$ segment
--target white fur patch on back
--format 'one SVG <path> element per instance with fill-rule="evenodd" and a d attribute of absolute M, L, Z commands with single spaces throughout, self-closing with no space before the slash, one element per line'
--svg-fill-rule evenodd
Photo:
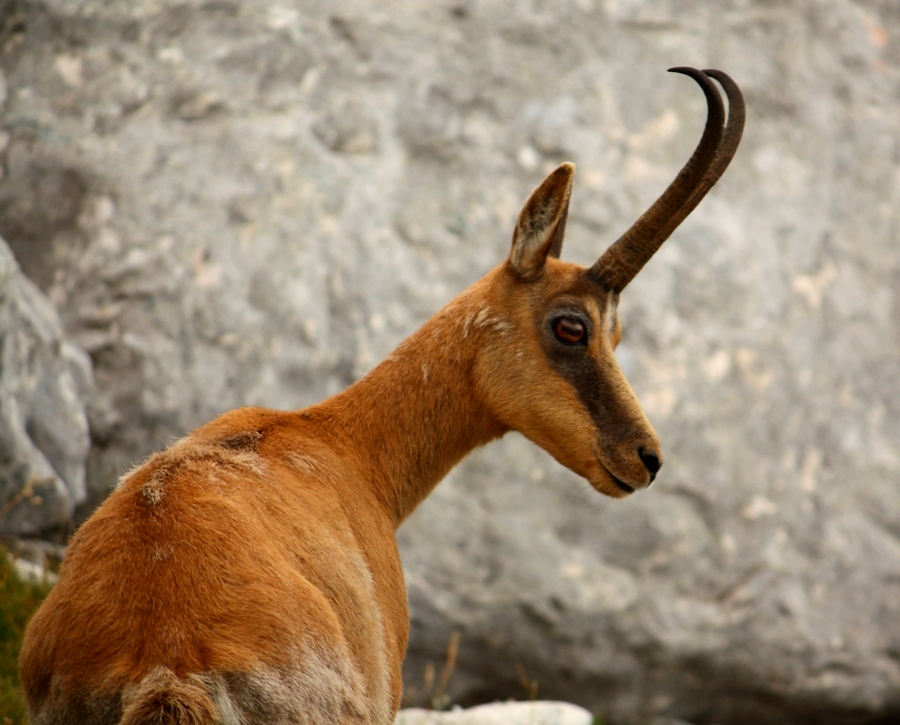
<path fill-rule="evenodd" d="M 148 504 L 156 506 L 163 502 L 168 487 L 182 474 L 207 481 L 216 486 L 221 486 L 225 478 L 219 474 L 231 471 L 264 479 L 270 471 L 263 456 L 254 450 L 228 446 L 231 440 L 222 445 L 212 442 L 198 442 L 188 436 L 167 449 L 150 457 L 144 464 L 129 471 L 120 480 L 117 489 L 144 470 L 149 470 L 149 475 L 141 486 L 141 493 Z"/>
<path fill-rule="evenodd" d="M 166 476 L 169 474 L 169 467 L 162 467 L 152 474 L 143 486 L 142 491 L 146 500 L 151 504 L 159 504 L 162 499 Z"/>

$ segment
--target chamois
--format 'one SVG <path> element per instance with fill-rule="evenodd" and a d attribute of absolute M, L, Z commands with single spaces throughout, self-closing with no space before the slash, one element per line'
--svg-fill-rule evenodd
<path fill-rule="evenodd" d="M 744 123 L 744 105 L 738 86 L 721 71 L 674 68 L 697 82 L 707 98 L 707 122 L 698 147 L 666 191 L 589 269 L 559 260 L 575 170 L 571 163 L 560 164 L 532 193 L 518 216 L 508 259 L 449 303 L 368 374 L 341 393 L 301 411 L 240 408 L 214 419 L 125 475 L 114 492 L 72 538 L 57 584 L 27 627 L 19 668 L 33 725 L 222 724 L 389 725 L 401 701 L 401 673 L 409 627 L 407 596 L 395 538 L 396 528 L 464 455 L 511 430 L 519 431 L 605 495 L 620 498 L 651 485 L 663 463 L 658 438 L 613 356 L 622 332 L 616 309 L 621 291 L 720 177 L 737 149 Z M 728 112 L 715 82 L 726 90 Z"/>

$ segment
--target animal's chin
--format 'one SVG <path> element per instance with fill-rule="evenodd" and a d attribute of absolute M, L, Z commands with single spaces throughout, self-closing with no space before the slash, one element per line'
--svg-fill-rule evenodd
<path fill-rule="evenodd" d="M 637 488 L 616 477 L 605 464 L 599 450 L 596 450 L 594 458 L 581 473 L 588 481 L 594 489 L 603 494 L 613 498 L 624 498 L 634 493 Z"/>
<path fill-rule="evenodd" d="M 624 498 L 634 493 L 636 489 L 615 476 L 604 466 L 598 465 L 591 476 L 586 477 L 590 483 L 597 491 L 613 498 Z"/>

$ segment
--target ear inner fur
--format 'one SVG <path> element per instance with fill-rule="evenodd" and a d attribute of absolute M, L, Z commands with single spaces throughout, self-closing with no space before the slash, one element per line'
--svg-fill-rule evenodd
<path fill-rule="evenodd" d="M 564 163 L 551 172 L 529 197 L 520 213 L 514 233 L 509 260 L 510 266 L 522 280 L 529 281 L 539 277 L 548 256 L 558 257 L 562 247 L 564 233 L 575 168 L 572 163 Z"/>

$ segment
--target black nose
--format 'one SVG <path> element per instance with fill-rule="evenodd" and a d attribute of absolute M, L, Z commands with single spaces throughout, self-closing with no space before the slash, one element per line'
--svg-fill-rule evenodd
<path fill-rule="evenodd" d="M 655 479 L 656 475 L 661 467 L 662 463 L 658 453 L 652 450 L 642 449 L 639 452 L 639 456 L 650 474 L 650 478 L 651 484 Z"/>

